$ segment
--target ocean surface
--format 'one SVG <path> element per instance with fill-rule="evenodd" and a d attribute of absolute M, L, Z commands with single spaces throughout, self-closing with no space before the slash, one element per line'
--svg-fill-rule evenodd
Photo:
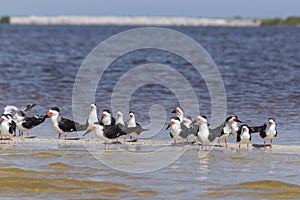
<path fill-rule="evenodd" d="M 300 198 L 299 163 L 299 152 L 288 150 L 265 150 L 255 148 L 249 151 L 244 148 L 239 152 L 232 148 L 202 149 L 193 145 L 178 159 L 163 168 L 147 173 L 127 173 L 110 168 L 92 156 L 83 144 L 60 141 L 56 143 L 31 143 L 13 142 L 9 145 L 4 142 L 0 143 L 0 171 L 1 199 L 94 199 L 98 198 L 107 199 L 113 198 L 132 199 L 200 199 L 253 199 Z M 300 82 L 300 27 L 279 27 L 165 27 L 185 34 L 200 43 L 209 54 L 216 64 L 223 80 L 226 92 L 226 115 L 235 114 L 244 122 L 250 125 L 262 125 L 270 117 L 274 117 L 277 123 L 278 136 L 272 143 L 276 145 L 299 146 Z M 31 114 L 45 115 L 49 108 L 55 106 L 59 107 L 63 116 L 67 118 L 73 118 L 72 95 L 75 78 L 82 63 L 89 53 L 101 42 L 118 33 L 136 28 L 131 26 L 81 26 L 63 25 L 59 26 L 11 25 L 0 24 L 0 109 L 8 105 L 21 107 L 30 103 L 37 103 Z M 114 87 L 122 76 L 139 65 L 150 63 L 158 63 L 172 67 L 186 78 L 194 90 L 200 104 L 199 114 L 206 114 L 210 122 L 211 110 L 210 95 L 203 79 L 186 60 L 170 52 L 154 49 L 140 49 L 121 56 L 107 68 L 97 86 L 95 100 L 99 108 L 99 116 L 102 109 L 110 108 Z M 147 127 L 150 122 L 149 111 L 153 105 L 160 104 L 167 114 L 167 119 L 161 124 L 157 124 L 158 130 L 153 137 L 154 130 L 146 132 L 140 136 L 147 141 L 152 139 L 165 141 L 172 155 L 171 138 L 165 128 L 174 108 L 180 103 L 170 89 L 158 84 L 148 84 L 135 89 L 129 103 L 129 109 L 134 111 L 138 122 Z M 56 138 L 57 134 L 52 130 L 50 119 L 33 130 L 30 134 L 42 138 Z M 110 150 L 103 151 L 103 145 L 100 141 L 97 150 L 102 149 L 102 153 L 117 159 L 120 152 L 124 153 L 124 148 L 113 145 Z M 138 153 L 152 151 L 151 145 L 135 144 L 128 143 L 128 148 Z M 253 134 L 251 144 L 264 144 L 258 134 Z M 87 118 L 90 102 L 83 102 L 86 107 L 87 113 L 81 113 L 82 119 Z M 108 49 L 105 55 L 115 57 L 113 50 Z M 182 87 L 178 81 L 174 81 L 174 87 Z M 77 137 L 78 133 L 71 133 L 68 137 Z M 174 151 L 183 147 L 178 144 Z M 229 142 L 234 143 L 234 138 L 230 137 Z M 124 113 L 126 120 L 129 117 Z"/>

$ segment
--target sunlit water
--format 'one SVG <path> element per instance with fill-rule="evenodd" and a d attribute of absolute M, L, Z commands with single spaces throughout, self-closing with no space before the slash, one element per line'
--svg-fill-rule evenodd
<path fill-rule="evenodd" d="M 67 144 L 63 142 L 52 144 L 12 143 L 12 145 L 0 144 L 0 169 L 1 198 L 49 199 L 58 198 L 74 199 L 91 198 L 123 198 L 128 199 L 207 198 L 237 199 L 244 197 L 249 199 L 266 198 L 299 198 L 299 151 L 269 151 L 265 152 L 261 149 L 237 152 L 234 148 L 215 148 L 207 155 L 198 147 L 192 147 L 179 159 L 167 167 L 150 173 L 135 174 L 122 172 L 111 169 L 95 159 L 81 144 Z M 274 144 L 300 146 L 298 138 L 300 105 L 300 72 L 299 57 L 300 29 L 293 27 L 266 27 L 244 28 L 209 27 L 170 27 L 186 34 L 198 41 L 209 53 L 216 63 L 221 73 L 225 85 L 227 97 L 227 114 L 236 113 L 242 121 L 252 125 L 263 124 L 268 117 L 274 117 L 277 122 L 279 135 Z M 72 114 L 71 104 L 74 79 L 81 63 L 90 51 L 100 42 L 117 33 L 135 27 L 103 26 L 14 26 L 0 25 L 0 78 L 0 107 L 10 104 L 21 107 L 29 103 L 37 103 L 32 113 L 45 114 L 51 106 L 57 106 L 61 108 L 63 116 L 71 118 Z M 112 64 L 99 83 L 96 96 L 96 103 L 101 106 L 100 110 L 105 107 L 110 107 L 110 99 L 113 88 L 120 77 L 130 69 L 141 64 L 153 62 L 169 65 L 187 77 L 197 94 L 200 104 L 200 111 L 209 117 L 211 113 L 210 96 L 203 80 L 185 60 L 170 53 L 151 49 L 132 52 L 122 57 Z M 154 84 L 137 90 L 131 100 L 130 109 L 135 111 L 138 122 L 146 126 L 149 122 L 148 109 L 154 104 L 161 104 L 169 113 L 178 103 L 175 96 L 166 88 Z M 52 138 L 56 137 L 49 120 L 32 131 L 31 135 Z M 154 139 L 172 142 L 167 131 L 161 130 Z M 112 146 L 111 150 L 103 153 L 111 155 L 114 160 L 123 148 Z M 150 150 L 148 146 L 129 144 L 127 147 L 139 152 Z M 252 143 L 261 144 L 262 142 L 258 135 L 253 135 Z M 104 148 L 99 143 L 99 150 Z M 230 142 L 234 142 L 234 138 L 230 138 Z"/>

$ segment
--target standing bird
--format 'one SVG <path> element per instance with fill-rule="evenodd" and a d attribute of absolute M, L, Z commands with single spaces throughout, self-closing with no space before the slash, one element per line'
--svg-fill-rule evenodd
<path fill-rule="evenodd" d="M 22 121 L 26 116 L 26 112 L 30 111 L 36 104 L 29 104 L 21 108 L 20 109 L 15 106 L 9 105 L 7 105 L 4 109 L 4 114 L 10 114 L 12 118 L 12 120 L 15 124 Z M 20 129 L 19 132 L 19 136 L 23 135 L 23 133 Z"/>
<path fill-rule="evenodd" d="M 177 117 L 172 117 L 170 121 L 168 127 L 167 126 L 166 131 L 170 126 L 171 128 L 170 135 L 174 140 L 174 147 L 176 144 L 176 139 L 182 139 L 182 147 L 184 144 L 184 139 L 186 139 L 187 138 L 189 134 L 189 130 L 185 125 L 181 123 L 179 118 Z"/>
<path fill-rule="evenodd" d="M 1 122 L 0 127 L 1 139 L 3 139 L 3 137 L 8 137 L 9 139 L 8 143 L 10 144 L 10 139 L 11 141 L 14 135 L 13 127 L 12 126 L 9 122 L 9 120 L 7 116 L 8 115 L 3 114 L 2 116 L 1 114 Z"/>
<path fill-rule="evenodd" d="M 17 121 L 16 127 L 20 130 L 22 134 L 21 136 L 23 136 L 23 133 L 24 131 L 27 132 L 27 137 L 29 137 L 29 132 L 30 130 L 44 122 L 47 117 L 48 117 L 47 115 L 43 116 L 36 116 L 38 115 L 31 117 L 26 117 L 22 120 L 18 122 Z"/>
<path fill-rule="evenodd" d="M 176 113 L 176 115 L 180 120 L 180 122 L 183 122 L 184 120 L 184 124 L 189 128 L 189 127 L 193 120 L 192 117 L 187 115 L 185 117 L 183 109 L 179 107 L 175 107 L 177 108 L 171 112 L 174 113 Z"/>
<path fill-rule="evenodd" d="M 227 117 L 223 126 L 220 136 L 218 138 L 218 143 L 220 147 L 220 139 L 224 139 L 226 147 L 226 148 L 228 147 L 227 143 L 227 139 L 231 133 L 232 134 L 236 137 L 237 137 L 237 132 L 239 128 L 238 129 L 237 122 L 242 123 L 238 118 L 236 115 L 232 115 L 228 117 Z"/>
<path fill-rule="evenodd" d="M 237 132 L 237 138 L 236 142 L 239 144 L 238 147 L 238 152 L 240 149 L 240 145 L 243 144 L 247 144 L 247 150 L 249 150 L 249 144 L 251 140 L 251 129 L 248 125 L 244 124 L 243 124 Z"/>
<path fill-rule="evenodd" d="M 56 132 L 60 135 L 58 135 L 58 139 L 60 139 L 61 134 L 64 134 L 64 139 L 66 139 L 66 135 L 70 132 L 77 131 L 82 131 L 86 130 L 86 125 L 81 125 L 78 123 L 68 119 L 64 118 L 60 116 L 60 112 L 59 108 L 55 107 L 51 107 L 53 108 L 50 108 L 47 114 L 48 117 L 51 117 L 52 126 L 55 132 Z"/>
<path fill-rule="evenodd" d="M 104 109 L 102 113 L 102 115 L 101 122 L 105 125 L 115 125 L 115 119 L 111 114 L 111 113 L 108 109 Z"/>
<path fill-rule="evenodd" d="M 90 132 L 93 131 L 95 132 L 96 137 L 104 141 L 105 143 L 105 150 L 106 148 L 106 143 L 108 143 L 108 144 L 112 142 L 119 137 L 127 134 L 117 125 L 109 125 L 105 126 L 102 122 L 96 122 L 82 135 L 84 136 Z"/>
<path fill-rule="evenodd" d="M 126 125 L 124 121 L 123 113 L 120 109 L 118 112 L 117 110 L 116 117 L 116 125 L 120 127 L 122 130 L 126 131 L 125 128 L 126 130 Z M 124 134 L 125 138 L 124 136 L 124 146 L 126 143 L 126 134 Z M 119 139 L 115 139 L 117 140 Z M 119 141 L 115 141 L 117 142 Z"/>
<path fill-rule="evenodd" d="M 203 116 L 198 116 L 192 123 L 192 124 L 196 124 L 195 123 L 199 125 L 198 134 L 197 132 L 198 139 L 201 143 L 202 147 L 202 151 L 204 146 L 204 145 L 208 145 L 215 139 L 214 135 L 211 135 L 210 130 L 208 127 L 207 118 L 205 115 L 201 115 Z"/>
<path fill-rule="evenodd" d="M 272 139 L 276 138 L 277 136 L 277 132 L 275 119 L 273 118 L 269 118 L 268 121 L 268 123 L 265 123 L 261 128 L 260 132 L 260 136 L 263 140 L 264 138 L 264 148 L 266 151 L 266 140 L 270 140 L 270 148 L 272 148 Z"/>
<path fill-rule="evenodd" d="M 90 105 L 91 110 L 89 114 L 89 117 L 88 117 L 86 125 L 87 129 L 90 129 L 94 124 L 94 123 L 99 121 L 97 113 L 97 105 L 95 104 L 91 104 L 91 107 Z M 89 136 L 88 139 L 90 139 L 90 135 L 87 136 Z"/>
<path fill-rule="evenodd" d="M 149 130 L 147 129 L 142 128 L 140 124 L 136 122 L 135 117 L 135 116 L 134 112 L 130 111 L 129 114 L 130 119 L 129 119 L 127 127 L 124 129 L 126 133 L 130 135 L 130 142 L 132 142 L 132 137 L 135 136 L 136 138 L 136 143 L 138 140 L 138 138 L 141 132 Z"/>

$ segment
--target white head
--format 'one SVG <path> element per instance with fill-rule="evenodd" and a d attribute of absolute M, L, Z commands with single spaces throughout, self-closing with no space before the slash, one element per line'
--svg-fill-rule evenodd
<path fill-rule="evenodd" d="M 97 108 L 96 104 L 91 104 L 91 110 L 96 110 Z"/>
<path fill-rule="evenodd" d="M 117 118 L 123 118 L 123 112 L 121 111 L 117 111 L 116 116 L 117 114 Z"/>
<path fill-rule="evenodd" d="M 110 111 L 106 109 L 104 109 L 102 113 L 102 121 L 104 124 L 105 125 L 111 125 L 111 120 L 112 120 Z"/>
<path fill-rule="evenodd" d="M 123 117 L 123 112 L 121 111 L 117 111 L 116 116 L 116 124 L 120 124 L 125 125 Z"/>
<path fill-rule="evenodd" d="M 134 119 L 135 117 L 135 116 L 134 112 L 130 111 L 129 114 L 130 119 Z"/>
<path fill-rule="evenodd" d="M 183 109 L 179 108 L 181 107 L 176 107 L 176 109 L 171 113 L 176 113 L 176 116 L 180 118 L 181 121 L 183 118 L 184 112 L 183 114 Z"/>
<path fill-rule="evenodd" d="M 50 108 L 47 114 L 49 117 L 58 117 L 60 112 L 59 108 L 55 107 L 51 107 L 53 108 Z"/>
<path fill-rule="evenodd" d="M 195 120 L 195 122 L 201 125 L 203 124 L 207 124 L 207 119 L 205 115 L 201 116 L 198 116 Z"/>
<path fill-rule="evenodd" d="M 2 115 L 1 118 L 1 123 L 6 122 L 8 122 L 8 119 L 6 115 Z"/>
<path fill-rule="evenodd" d="M 243 133 L 247 133 L 250 134 L 248 126 L 244 125 L 242 125 L 241 130 L 242 135 Z"/>
<path fill-rule="evenodd" d="M 274 118 L 269 118 L 268 121 L 268 123 L 270 126 L 273 125 L 275 126 L 276 125 L 275 120 Z"/>

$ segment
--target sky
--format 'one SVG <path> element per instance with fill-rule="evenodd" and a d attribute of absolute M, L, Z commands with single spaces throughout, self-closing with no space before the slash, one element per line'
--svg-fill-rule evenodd
<path fill-rule="evenodd" d="M 300 0 L 0 0 L 0 16 L 8 15 L 11 16 L 27 16 L 31 15 L 44 16 L 71 15 L 100 16 L 171 16 L 194 17 L 227 18 L 233 17 L 252 18 L 269 18 L 276 17 L 285 18 L 289 16 L 300 16 Z"/>

